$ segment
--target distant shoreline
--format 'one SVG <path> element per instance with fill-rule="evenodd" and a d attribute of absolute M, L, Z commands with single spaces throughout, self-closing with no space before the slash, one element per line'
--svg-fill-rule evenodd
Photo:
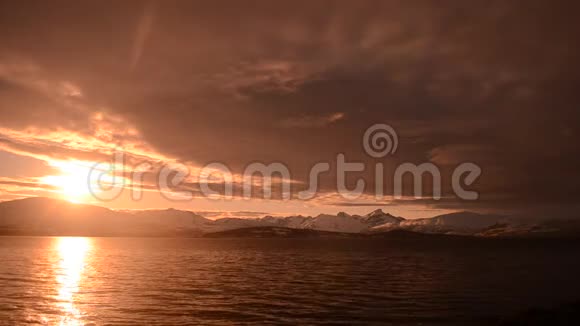
<path fill-rule="evenodd" d="M 580 241 L 580 237 L 572 236 L 551 236 L 503 237 L 487 237 L 466 235 L 423 233 L 404 230 L 392 230 L 384 232 L 366 233 L 347 233 L 327 231 L 322 231 L 306 229 L 298 229 L 279 227 L 248 227 L 215 232 L 193 232 L 189 231 L 168 233 L 146 233 L 141 234 L 129 233 L 118 233 L 114 234 L 108 233 L 74 232 L 33 232 L 21 230 L 0 230 L 0 237 L 86 237 L 109 238 L 182 238 L 205 239 L 228 238 L 294 238 L 299 239 L 310 238 L 333 239 L 405 239 L 409 240 L 419 239 L 438 240 L 463 240 L 486 241 L 528 241 L 532 240 L 545 241 Z"/>

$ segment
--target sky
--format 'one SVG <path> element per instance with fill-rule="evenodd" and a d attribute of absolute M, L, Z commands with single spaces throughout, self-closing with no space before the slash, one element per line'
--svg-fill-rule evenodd
<path fill-rule="evenodd" d="M 424 217 L 457 210 L 567 214 L 575 211 L 580 193 L 579 120 L 580 46 L 577 34 L 578 3 L 570 1 L 445 1 L 94 1 L 1 1 L 0 11 L 0 201 L 33 196 L 48 196 L 121 209 L 176 208 L 244 216 L 271 214 L 365 213 L 376 208 L 409 218 Z M 291 174 L 292 196 L 284 201 L 279 178 L 274 180 L 273 199 L 264 199 L 257 190 L 250 199 L 241 198 L 244 168 L 255 162 L 284 164 Z M 129 186 L 114 200 L 100 200 L 86 194 L 87 170 L 102 162 L 112 162 L 115 152 L 123 152 L 124 166 L 112 168 L 110 175 L 134 181 L 134 172 L 140 166 L 143 178 Z M 397 165 L 431 163 L 441 171 L 442 198 L 437 200 L 428 192 L 432 184 L 426 178 L 424 196 L 410 196 L 410 180 L 405 178 L 404 197 L 395 199 L 391 179 Z M 221 163 L 233 173 L 233 198 L 203 196 L 196 173 L 209 163 Z M 378 158 L 368 155 L 363 147 L 365 130 L 376 124 L 386 124 L 396 131 L 398 145 L 393 154 Z M 349 174 L 346 183 L 351 189 L 359 179 L 366 181 L 363 193 L 355 199 L 344 198 L 337 189 L 337 157 L 340 153 L 350 162 L 362 162 L 366 170 Z M 477 200 L 462 200 L 452 191 L 451 175 L 460 164 L 470 162 L 481 168 L 481 175 L 467 188 L 478 193 Z M 170 189 L 192 193 L 187 200 L 160 191 L 157 176 L 166 167 L 187 167 L 190 174 Z M 308 186 L 311 166 L 328 161 L 331 171 L 320 176 L 316 196 L 306 201 L 295 195 Z M 376 197 L 376 163 L 384 164 L 385 185 L 382 196 Z M 211 188 L 225 193 L 223 182 L 215 179 Z M 259 189 L 265 179 L 253 177 L 251 187 Z M 143 190 L 142 199 L 130 198 L 135 187 Z"/>

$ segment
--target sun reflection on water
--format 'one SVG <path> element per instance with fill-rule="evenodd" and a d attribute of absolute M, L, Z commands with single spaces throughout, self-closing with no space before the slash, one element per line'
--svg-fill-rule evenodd
<path fill-rule="evenodd" d="M 67 237 L 63 238 L 57 238 L 56 247 L 59 257 L 59 270 L 56 276 L 56 280 L 58 284 L 58 295 L 57 299 L 59 308 L 62 312 L 60 320 L 60 325 L 81 325 L 81 313 L 75 305 L 75 295 L 79 290 L 82 275 L 87 254 L 91 248 L 91 242 L 89 238 L 75 237 Z"/>

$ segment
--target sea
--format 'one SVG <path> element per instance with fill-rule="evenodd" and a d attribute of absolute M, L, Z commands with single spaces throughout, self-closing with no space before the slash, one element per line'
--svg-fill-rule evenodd
<path fill-rule="evenodd" d="M 230 238 L 97 238 L 75 237 L 0 237 L 0 325 L 347 325 L 495 325 L 529 309 L 554 307 L 580 299 L 579 241 L 549 240 L 422 239 L 310 238 Z"/>

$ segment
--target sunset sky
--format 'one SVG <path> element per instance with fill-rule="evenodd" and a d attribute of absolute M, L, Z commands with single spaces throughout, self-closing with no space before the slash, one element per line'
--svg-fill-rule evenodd
<path fill-rule="evenodd" d="M 379 1 L 358 6 L 357 1 L 169 1 L 96 1 L 92 2 L 16 1 L 0 3 L 0 201 L 33 196 L 46 196 L 116 208 L 178 208 L 248 217 L 267 214 L 365 213 L 377 208 L 410 218 L 431 216 L 448 211 L 467 210 L 564 213 L 575 210 L 580 196 L 580 130 L 580 49 L 578 35 L 578 3 L 534 1 L 481 1 L 434 1 Z M 328 161 L 333 168 L 338 154 L 343 152 L 348 161 L 365 162 L 365 172 L 349 174 L 349 185 L 361 178 L 366 181 L 365 195 L 351 201 L 337 195 L 335 170 L 321 176 L 319 194 L 310 200 L 272 198 L 241 200 L 237 182 L 232 200 L 202 198 L 196 179 L 189 179 L 179 186 L 194 193 L 193 201 L 166 200 L 156 187 L 155 176 L 163 165 L 181 163 L 193 171 L 215 161 L 227 165 L 237 179 L 250 162 L 282 162 L 290 169 L 293 188 L 304 190 L 312 164 Z M 443 198 L 437 202 L 428 196 L 394 201 L 388 180 L 382 200 L 374 197 L 374 165 L 383 162 L 387 177 L 400 162 L 432 162 L 442 170 Z M 144 190 L 142 200 L 131 200 L 128 189 L 117 199 L 104 202 L 92 198 L 84 185 L 90 168 L 100 162 L 109 162 L 120 148 L 125 154 L 126 171 L 113 171 L 120 178 L 142 163 L 151 164 L 139 186 Z M 367 127 L 379 122 L 394 127 L 400 140 L 395 154 L 377 159 L 366 155 L 361 140 Z M 484 170 L 472 189 L 480 192 L 480 200 L 465 202 L 452 195 L 449 174 L 461 162 L 473 162 Z"/>

